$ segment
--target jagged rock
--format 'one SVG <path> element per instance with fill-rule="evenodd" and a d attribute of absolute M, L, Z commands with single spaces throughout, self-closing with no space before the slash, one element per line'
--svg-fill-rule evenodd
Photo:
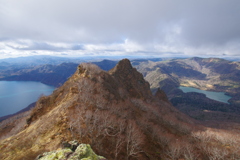
<path fill-rule="evenodd" d="M 78 72 L 79 74 L 83 74 L 86 70 L 82 65 L 79 65 L 78 68 Z"/>
<path fill-rule="evenodd" d="M 67 142 L 63 142 L 62 144 L 63 148 L 69 148 L 73 151 L 75 151 L 79 145 L 78 141 L 74 140 L 74 141 Z"/>
<path fill-rule="evenodd" d="M 77 148 L 75 152 L 70 156 L 69 160 L 107 160 L 104 157 L 96 155 L 89 144 L 80 144 Z"/>
<path fill-rule="evenodd" d="M 53 160 L 68 159 L 66 158 L 74 152 L 70 149 L 68 148 L 66 148 L 61 150 L 49 152 L 44 153 L 36 158 L 36 160 Z"/>
<path fill-rule="evenodd" d="M 136 68 L 133 68 L 129 60 L 128 59 L 124 59 L 120 61 L 119 62 L 114 68 L 109 71 L 109 74 L 113 76 L 117 81 L 118 79 L 118 83 L 124 86 L 130 94 L 131 98 L 132 97 L 147 99 L 152 96 L 152 94 L 149 86 L 150 86 L 148 82 L 144 80 L 144 79 L 143 75 L 136 70 Z"/>
<path fill-rule="evenodd" d="M 80 144 L 76 141 L 72 141 L 68 142 L 64 142 L 62 146 L 66 148 L 60 150 L 49 152 L 44 153 L 36 158 L 36 160 L 69 160 L 106 160 L 104 157 L 100 156 L 99 156 L 94 152 L 89 144 Z"/>
<path fill-rule="evenodd" d="M 158 89 L 156 93 L 155 92 L 155 97 L 156 97 L 161 100 L 166 102 L 170 103 L 167 96 L 164 91 L 159 88 Z"/>

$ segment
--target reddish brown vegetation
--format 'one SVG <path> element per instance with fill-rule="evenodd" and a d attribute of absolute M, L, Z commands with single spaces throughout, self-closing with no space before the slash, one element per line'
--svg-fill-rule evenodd
<path fill-rule="evenodd" d="M 215 135 L 216 131 L 199 126 L 196 122 L 186 116 L 173 107 L 166 99 L 161 91 L 157 92 L 157 96 L 152 96 L 148 83 L 144 80 L 142 75 L 135 70 L 127 59 L 121 61 L 115 68 L 108 72 L 104 72 L 94 65 L 88 64 L 81 64 L 75 74 L 62 86 L 58 89 L 50 96 L 40 98 L 36 106 L 27 117 L 23 117 L 26 121 L 26 129 L 22 128 L 19 132 L 8 139 L 3 138 L 0 142 L 0 159 L 30 159 L 45 150 L 53 150 L 58 148 L 63 141 L 69 141 L 75 139 L 82 143 L 89 143 L 97 154 L 102 155 L 109 159 L 118 159 L 122 160 L 135 159 L 198 159 L 214 159 L 239 157 L 237 141 L 235 142 L 227 137 L 233 134 L 224 131 L 225 135 Z"/>

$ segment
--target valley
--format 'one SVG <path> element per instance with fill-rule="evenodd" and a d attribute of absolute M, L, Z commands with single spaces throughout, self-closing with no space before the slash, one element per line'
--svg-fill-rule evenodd
<path fill-rule="evenodd" d="M 228 100 L 232 98 L 232 97 L 227 95 L 223 92 L 218 92 L 210 91 L 202 90 L 190 87 L 186 87 L 180 86 L 179 89 L 180 89 L 185 93 L 194 92 L 198 93 L 202 93 L 202 94 L 206 95 L 207 98 L 221 102 L 229 104 Z"/>
<path fill-rule="evenodd" d="M 232 116 L 232 114 L 240 115 L 240 80 L 239 82 L 240 74 L 240 63 L 216 58 L 196 58 L 182 59 L 174 59 L 166 61 L 155 62 L 149 61 L 142 62 L 135 66 L 144 76 L 146 80 L 150 83 L 151 90 L 154 92 L 159 88 L 165 91 L 171 103 L 180 110 L 185 113 L 196 119 L 203 121 L 214 120 L 223 122 L 227 121 L 234 122 L 240 122 L 240 116 Z M 229 104 L 224 103 L 212 100 L 203 95 L 199 93 L 185 93 L 177 87 L 180 86 L 191 87 L 203 90 L 219 92 L 224 92 L 228 95 L 232 97 L 229 101 L 228 99 Z M 203 110 L 209 110 L 210 112 L 206 112 Z M 208 116 L 211 113 L 212 116 Z"/>

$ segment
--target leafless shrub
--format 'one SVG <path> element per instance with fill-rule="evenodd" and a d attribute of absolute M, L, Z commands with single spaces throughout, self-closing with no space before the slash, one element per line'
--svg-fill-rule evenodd
<path fill-rule="evenodd" d="M 208 156 L 210 160 L 232 159 L 236 159 L 240 157 L 240 154 L 239 135 L 226 131 L 222 131 L 210 129 L 205 130 L 207 131 L 201 131 L 192 133 L 192 135 L 197 141 L 199 145 L 199 149 L 203 151 L 204 154 Z"/>
<path fill-rule="evenodd" d="M 164 130 L 159 128 L 160 127 L 155 126 L 153 127 L 152 128 L 152 138 L 154 138 L 153 141 L 156 141 L 163 149 L 167 147 L 170 141 L 172 141 L 173 137 L 172 138 L 171 134 L 166 133 Z"/>
<path fill-rule="evenodd" d="M 72 135 L 74 138 L 74 139 L 78 138 L 76 137 L 79 136 L 81 140 L 81 138 L 86 135 L 85 129 L 83 129 L 85 121 L 83 117 L 83 115 L 80 109 L 80 105 L 76 105 L 78 106 L 75 106 L 75 115 L 70 117 L 69 127 Z M 74 134 L 76 133 L 77 135 Z"/>
<path fill-rule="evenodd" d="M 127 151 L 127 159 L 129 159 L 131 157 L 137 157 L 139 153 L 143 152 L 142 148 L 141 147 L 141 146 L 143 142 L 143 135 L 137 127 L 133 122 L 129 122 L 131 123 L 128 123 L 126 136 L 126 143 L 127 143 L 126 147 Z"/>
<path fill-rule="evenodd" d="M 224 145 L 239 145 L 240 143 L 240 138 L 239 134 L 230 133 L 222 131 L 223 132 L 216 131 L 211 133 L 215 134 L 214 135 L 215 140 L 220 142 Z"/>
<path fill-rule="evenodd" d="M 145 113 L 148 109 L 148 108 L 144 103 L 142 100 L 138 99 L 133 99 L 132 97 L 131 101 L 133 104 L 143 111 L 145 111 Z"/>
<path fill-rule="evenodd" d="M 232 146 L 231 150 L 232 152 L 231 153 L 231 157 L 230 155 L 231 159 L 235 160 L 236 159 L 240 159 L 240 145 L 239 144 L 237 145 Z"/>
<path fill-rule="evenodd" d="M 79 70 L 80 75 L 82 73 L 86 74 L 84 75 L 86 76 L 90 76 L 98 74 L 102 71 L 97 65 L 89 63 L 81 63 L 78 68 Z"/>
<path fill-rule="evenodd" d="M 169 144 L 169 146 L 167 150 L 166 149 L 166 153 L 167 157 L 166 158 L 173 160 L 178 159 L 180 156 L 182 152 L 182 148 L 181 143 L 178 142 L 178 139 L 177 142 L 176 142 Z"/>
<path fill-rule="evenodd" d="M 208 130 L 206 131 L 202 131 L 194 132 L 192 133 L 192 137 L 193 137 L 198 141 L 204 142 L 205 143 L 209 142 L 214 139 L 214 135 Z"/>
<path fill-rule="evenodd" d="M 97 108 L 103 110 L 105 110 L 109 108 L 108 102 L 103 98 L 101 96 L 97 95 L 94 100 Z"/>
<path fill-rule="evenodd" d="M 116 139 L 115 152 L 115 160 L 119 159 L 118 158 L 118 156 L 121 150 L 122 149 L 125 142 L 125 137 L 120 134 L 119 134 Z"/>
<path fill-rule="evenodd" d="M 188 160 L 197 160 L 198 158 L 198 154 L 197 156 L 194 152 L 194 149 L 192 145 L 188 144 L 186 144 L 184 148 L 183 154 L 185 159 Z"/>
<path fill-rule="evenodd" d="M 218 147 L 212 146 L 206 146 L 204 149 L 208 156 L 210 160 L 225 160 L 227 155 L 228 155 L 228 151 L 226 149 Z"/>

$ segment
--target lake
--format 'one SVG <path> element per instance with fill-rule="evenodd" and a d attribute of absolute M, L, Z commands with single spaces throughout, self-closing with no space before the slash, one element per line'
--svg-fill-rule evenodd
<path fill-rule="evenodd" d="M 214 100 L 226 103 L 228 103 L 228 100 L 232 97 L 224 94 L 226 93 L 222 92 L 218 92 L 210 91 L 201 90 L 194 88 L 190 87 L 186 87 L 180 86 L 179 89 L 180 89 L 185 93 L 189 92 L 193 92 L 202 93 L 206 95 L 206 97 L 207 97 Z"/>
<path fill-rule="evenodd" d="M 0 81 L 0 117 L 18 112 L 19 111 L 26 107 L 30 104 L 38 100 L 39 97 L 44 94 L 45 95 L 49 95 L 54 91 L 55 87 L 43 84 L 39 82 L 27 81 Z"/>

